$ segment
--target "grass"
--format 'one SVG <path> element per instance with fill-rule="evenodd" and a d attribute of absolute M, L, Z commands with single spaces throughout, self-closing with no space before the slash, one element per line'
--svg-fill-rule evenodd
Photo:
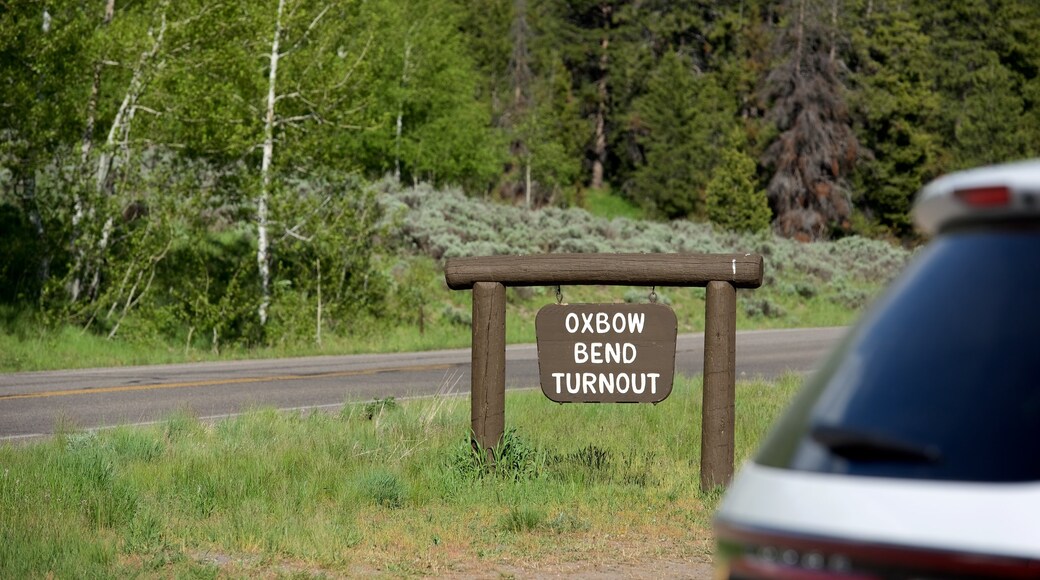
<path fill-rule="evenodd" d="M 337 414 L 259 410 L 209 425 L 182 413 L 157 426 L 62 434 L 45 443 L 0 447 L 0 577 L 165 577 L 362 575 L 382 572 L 397 575 L 463 573 L 520 563 L 587 561 L 623 545 L 630 559 L 668 557 L 707 560 L 711 551 L 710 517 L 718 496 L 697 490 L 701 379 L 679 378 L 670 398 L 658 405 L 556 405 L 534 390 L 507 393 L 509 430 L 495 466 L 474 459 L 465 436 L 469 409 L 464 398 L 446 396 L 400 402 L 349 405 Z M 737 388 L 737 463 L 743 462 L 798 386 L 798 377 L 785 377 L 776 382 L 741 382 Z"/>
<path fill-rule="evenodd" d="M 423 309 L 425 315 L 424 332 L 420 334 L 415 315 L 378 320 L 370 318 L 354 321 L 346 335 L 326 333 L 320 345 L 316 342 L 276 342 L 270 346 L 258 348 L 227 347 L 216 353 L 204 343 L 182 344 L 112 340 L 69 326 L 53 329 L 33 322 L 29 316 L 17 317 L 18 323 L 0 324 L 0 372 L 9 372 L 188 362 L 242 358 L 262 358 L 383 352 L 409 352 L 448 348 L 470 347 L 470 292 L 449 290 L 439 281 L 431 295 Z M 756 290 L 739 290 L 737 326 L 739 330 L 847 325 L 859 315 L 858 304 L 851 307 L 825 291 L 807 297 L 791 292 L 784 293 L 768 287 Z M 535 342 L 534 319 L 540 307 L 555 302 L 555 287 L 510 288 L 507 293 L 507 340 L 509 344 Z M 704 327 L 704 288 L 657 288 L 660 302 L 669 304 L 676 312 L 680 332 L 702 332 Z M 571 303 L 598 302 L 647 301 L 650 289 L 641 287 L 569 286 L 562 289 L 564 301 Z M 879 286 L 864 285 L 857 291 L 866 296 L 877 294 Z"/>
<path fill-rule="evenodd" d="M 645 218 L 645 213 L 640 207 L 619 195 L 613 194 L 609 188 L 589 189 L 585 191 L 583 208 L 587 210 L 593 216 L 611 219 L 619 217 L 636 220 Z"/>

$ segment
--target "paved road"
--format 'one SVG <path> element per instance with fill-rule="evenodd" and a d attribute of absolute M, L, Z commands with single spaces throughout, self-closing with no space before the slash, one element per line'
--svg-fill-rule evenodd
<path fill-rule="evenodd" d="M 79 429 L 157 421 L 175 411 L 187 409 L 204 418 L 233 414 L 258 406 L 274 406 L 283 409 L 337 407 L 345 402 L 392 396 L 402 398 L 432 394 L 446 384 L 465 394 L 469 388 L 469 349 L 399 354 L 335 356 L 23 373 L 0 375 L 0 441 L 30 438 L 51 434 L 58 420 L 66 420 Z M 773 377 L 789 371 L 809 372 L 845 332 L 844 327 L 740 332 L 737 336 L 737 378 Z M 530 388 L 539 385 L 535 345 L 516 345 L 507 347 L 507 388 Z M 680 335 L 676 359 L 677 372 L 691 375 L 702 372 L 703 334 Z"/>

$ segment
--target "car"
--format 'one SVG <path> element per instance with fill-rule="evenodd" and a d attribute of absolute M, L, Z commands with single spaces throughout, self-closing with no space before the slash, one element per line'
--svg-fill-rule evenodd
<path fill-rule="evenodd" d="M 841 579 L 1040 578 L 1040 159 L 966 170 L 941 177 L 919 191 L 912 212 L 917 226 L 932 237 L 803 386 L 750 461 L 740 468 L 716 512 L 717 569 L 721 578 Z"/>

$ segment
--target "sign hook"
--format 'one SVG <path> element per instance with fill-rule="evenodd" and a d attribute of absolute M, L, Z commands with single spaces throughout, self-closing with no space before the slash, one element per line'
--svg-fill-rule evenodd
<path fill-rule="evenodd" d="M 560 284 L 559 286 L 558 284 L 556 287 L 555 297 L 556 295 L 557 304 L 562 304 L 563 300 L 563 297 Z"/>
<path fill-rule="evenodd" d="M 649 297 L 649 302 L 652 304 L 656 304 L 658 299 L 658 295 L 656 293 L 656 286 L 653 286 L 650 292 Z"/>

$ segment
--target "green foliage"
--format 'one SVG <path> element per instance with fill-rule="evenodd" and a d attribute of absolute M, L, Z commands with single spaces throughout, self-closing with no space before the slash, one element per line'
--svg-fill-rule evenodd
<path fill-rule="evenodd" d="M 414 328 L 421 335 L 425 334 L 426 323 L 433 313 L 427 311 L 436 296 L 443 275 L 431 261 L 403 256 L 390 270 L 390 291 L 393 304 L 388 307 L 388 311 L 395 314 L 398 321 Z"/>
<path fill-rule="evenodd" d="M 590 526 L 589 522 L 579 518 L 567 512 L 561 512 L 546 523 L 547 527 L 556 534 L 562 534 L 566 533 L 587 531 Z"/>
<path fill-rule="evenodd" d="M 0 14 L 0 75 L 4 80 L 4 89 L 0 98 L 0 166 L 11 172 L 14 182 L 32 181 L 35 173 L 47 165 L 62 146 L 78 139 L 82 133 L 78 103 L 87 93 L 90 64 L 93 57 L 92 26 L 84 6 L 79 2 L 62 1 L 46 4 L 23 2 L 3 6 Z"/>
<path fill-rule="evenodd" d="M 166 450 L 166 445 L 163 441 L 139 430 L 129 427 L 120 426 L 112 430 L 109 438 L 112 449 L 116 457 L 121 461 L 150 463 L 159 459 Z"/>
<path fill-rule="evenodd" d="M 425 185 L 404 189 L 388 180 L 374 187 L 380 220 L 373 238 L 387 253 L 370 257 L 367 290 L 362 274 L 359 297 L 371 296 L 365 304 L 330 305 L 334 291 L 328 265 L 337 258 L 321 256 L 322 342 L 318 343 L 317 253 L 301 253 L 288 267 L 300 267 L 301 276 L 277 288 L 272 328 L 296 329 L 260 340 L 255 314 L 255 247 L 249 230 L 205 229 L 199 245 L 177 240 L 156 268 L 156 280 L 119 326 L 113 339 L 106 339 L 113 326 L 102 326 L 107 310 L 101 311 L 90 327 L 108 330 L 105 334 L 84 333 L 82 327 L 58 324 L 27 308 L 0 305 L 0 369 L 20 370 L 194 361 L 233 357 L 260 357 L 405 351 L 468 346 L 470 338 L 471 310 L 468 293 L 447 290 L 439 261 L 448 256 L 558 252 L 686 252 L 712 253 L 759 252 L 765 257 L 765 284 L 753 294 L 771 299 L 787 313 L 780 318 L 738 318 L 739 328 L 787 327 L 848 324 L 857 312 L 837 306 L 846 302 L 832 299 L 841 280 L 871 298 L 904 267 L 913 252 L 888 242 L 853 236 L 827 243 L 803 244 L 769 234 L 725 231 L 707 223 L 680 221 L 666 223 L 597 218 L 580 209 L 543 208 L 534 212 L 471 198 L 456 189 L 437 190 Z M 538 287 L 509 292 L 509 342 L 533 341 L 533 311 L 553 297 L 551 288 Z M 682 332 L 696 332 L 703 328 L 703 288 L 660 290 L 659 301 L 676 307 Z M 567 301 L 647 301 L 650 288 L 575 287 L 563 290 Z M 119 305 L 111 320 L 119 322 L 125 299 Z"/>
<path fill-rule="evenodd" d="M 353 101 L 359 106 L 351 107 L 363 121 L 349 123 L 353 134 L 346 138 L 341 130 L 328 136 L 328 146 L 339 153 L 328 157 L 329 163 L 336 167 L 346 160 L 365 170 L 370 177 L 399 172 L 400 179 L 411 182 L 425 180 L 437 183 L 463 184 L 475 190 L 481 190 L 494 180 L 502 162 L 501 136 L 490 129 L 487 108 L 476 99 L 480 79 L 458 27 L 463 14 L 447 0 L 424 0 L 405 4 L 389 1 L 364 4 L 356 22 L 345 32 L 331 37 L 329 49 L 365 56 L 363 64 L 373 76 L 365 82 L 357 81 Z M 354 37 L 355 51 L 342 47 L 343 38 Z M 350 65 L 350 57 L 340 60 Z"/>
<path fill-rule="evenodd" d="M 360 314 L 376 314 L 388 284 L 373 262 L 380 215 L 363 181 L 344 172 L 359 167 L 369 175 L 381 175 L 391 154 L 403 160 L 408 177 L 464 183 L 490 183 L 499 164 L 485 109 L 474 99 L 475 77 L 446 2 L 430 0 L 404 10 L 398 2 L 318 3 L 293 0 L 278 23 L 274 4 L 239 6 L 191 1 L 118 4 L 110 17 L 66 2 L 1 11 L 3 68 L 15 84 L 3 96 L 4 133 L 0 136 L 0 195 L 7 252 L 0 264 L 6 303 L 42 301 L 49 320 L 85 326 L 100 334 L 145 343 L 180 340 L 189 348 L 320 341 L 323 326 L 333 333 Z M 270 184 L 273 296 L 270 324 L 264 329 L 254 315 L 259 300 L 253 199 Z M 369 141 L 368 135 L 392 135 L 397 114 L 404 120 L 403 141 Z M 259 154 L 267 129 L 276 146 L 270 167 Z M 269 78 L 275 29 L 280 42 L 278 76 Z M 266 114 L 269 87 L 276 97 L 271 119 Z"/>
<path fill-rule="evenodd" d="M 290 354 L 371 325 L 405 323 L 419 329 L 466 318 L 465 307 L 441 299 L 436 267 L 413 263 L 412 252 L 432 257 L 563 251 L 712 251 L 780 244 L 768 238 L 725 233 L 714 239 L 698 224 L 636 223 L 639 216 L 708 219 L 724 230 L 758 231 L 764 217 L 759 192 L 766 183 L 783 232 L 808 238 L 853 233 L 914 240 L 908 212 L 912 196 L 927 180 L 952 169 L 1040 154 L 1040 3 L 1009 0 L 866 2 L 631 3 L 622 1 L 518 2 L 288 0 L 279 28 L 275 2 L 243 4 L 204 0 L 116 2 L 111 17 L 79 1 L 9 3 L 0 14 L 0 301 L 53 333 L 45 341 L 34 328 L 0 351 L 2 364 L 22 364 L 31 345 L 58 340 L 93 361 L 111 360 L 91 337 L 125 341 L 130 358 L 223 353 L 266 345 Z M 827 246 L 798 253 L 785 247 L 780 286 L 793 289 L 794 273 L 863 281 L 871 263 L 854 265 L 852 273 L 833 272 Z M 260 192 L 269 195 L 271 319 L 261 325 L 257 220 Z M 537 214 L 463 203 L 461 196 L 428 188 L 457 184 L 469 195 L 516 201 L 529 176 Z M 836 301 L 784 291 L 785 321 L 796 315 L 788 299 Z M 603 190 L 586 188 L 593 165 L 605 170 Z M 585 207 L 614 221 L 598 220 L 564 207 Z M 272 42 L 279 30 L 278 68 L 272 72 Z M 400 201 L 416 212 L 382 214 Z M 274 155 L 263 161 L 268 131 Z M 389 173 L 398 181 L 369 186 Z M 885 266 L 904 260 L 884 255 Z"/>
<path fill-rule="evenodd" d="M 41 283 L 39 276 L 39 256 L 44 253 L 41 241 L 33 231 L 26 212 L 13 204 L 0 204 L 0 245 L 5 249 L 0 256 L 0 280 L 5 281 L 0 287 L 0 303 L 7 304 L 16 303 L 39 295 Z"/>
<path fill-rule="evenodd" d="M 367 420 L 372 420 L 379 417 L 383 414 L 395 410 L 399 406 L 394 397 L 387 397 L 382 399 L 376 399 L 371 402 L 365 404 L 362 411 L 362 416 Z"/>
<path fill-rule="evenodd" d="M 870 297 L 863 289 L 854 287 L 841 280 L 836 286 L 835 291 L 828 296 L 829 300 L 845 308 L 854 309 L 860 309 L 868 303 Z"/>
<path fill-rule="evenodd" d="M 509 123 L 510 148 L 511 158 L 499 189 L 505 199 L 523 198 L 530 177 L 530 193 L 532 204 L 538 206 L 559 202 L 564 189 L 580 182 L 580 159 L 583 147 L 582 125 L 578 119 L 577 104 L 573 98 L 570 76 L 560 58 L 554 57 L 546 65 L 550 70 L 548 75 L 528 83 L 530 87 L 516 86 L 513 91 L 520 91 L 520 97 L 502 117 L 503 122 Z"/>
<path fill-rule="evenodd" d="M 1006 1 L 992 3 L 978 0 L 969 0 L 939 7 L 922 1 L 910 2 L 910 9 L 931 46 L 927 70 L 928 80 L 941 97 L 939 133 L 944 146 L 941 152 L 943 170 L 957 169 L 1040 154 L 1040 150 L 1028 146 L 1034 131 L 1021 123 L 1023 113 L 1037 103 L 1026 103 L 1023 86 L 1027 79 L 1035 78 L 1040 57 L 1034 45 L 1037 41 L 1037 25 L 1040 21 L 1040 8 L 1035 3 Z"/>
<path fill-rule="evenodd" d="M 166 313 L 169 326 L 161 329 L 162 333 L 183 338 L 189 347 L 204 345 L 215 351 L 230 345 L 248 343 L 257 339 L 259 331 L 253 306 L 259 299 L 257 288 L 253 283 L 255 272 L 255 244 L 250 231 L 239 228 L 222 231 L 203 231 L 194 241 L 187 237 L 172 245 L 168 260 L 168 268 L 162 272 L 163 295 L 157 298 L 154 312 L 140 312 L 141 318 L 159 320 L 157 314 Z M 195 274 L 185 278 L 186 272 Z"/>
<path fill-rule="evenodd" d="M 634 103 L 632 122 L 636 129 L 637 139 L 644 153 L 645 161 L 634 173 L 629 193 L 633 198 L 656 214 L 669 218 L 686 217 L 705 217 L 705 192 L 709 177 L 721 160 L 720 154 L 724 137 L 734 124 L 734 112 L 730 100 L 711 75 L 695 74 L 690 60 L 680 54 L 670 52 L 664 55 L 648 82 L 647 93 Z"/>
<path fill-rule="evenodd" d="M 258 297 L 255 232 L 240 219 L 246 210 L 234 200 L 234 189 L 252 186 L 251 176 L 240 171 L 222 171 L 207 163 L 187 162 L 161 150 L 150 150 L 125 170 L 121 187 L 101 205 L 111 217 L 111 224 L 91 223 L 80 239 L 109 239 L 104 255 L 94 248 L 85 257 L 96 268 L 93 294 L 70 304 L 67 290 L 75 281 L 88 282 L 82 269 L 71 269 L 49 279 L 43 301 L 44 310 L 52 320 L 76 322 L 108 338 L 121 337 L 142 344 L 180 343 L 190 350 L 199 347 L 211 350 L 269 342 L 296 343 L 320 340 L 319 327 L 334 334 L 355 317 L 380 311 L 389 283 L 377 260 L 373 243 L 386 227 L 373 191 L 353 176 L 315 172 L 306 179 L 277 176 L 280 186 L 271 197 L 271 213 L 281 226 L 273 232 L 277 260 L 272 269 L 275 285 L 270 325 L 266 333 L 254 315 Z M 68 182 L 58 178 L 37 181 L 40 195 L 52 195 Z M 11 264 L 35 281 L 23 265 Z"/>
<path fill-rule="evenodd" d="M 856 44 L 860 49 L 858 72 L 853 78 L 860 84 L 860 90 L 853 92 L 854 105 L 859 114 L 863 144 L 871 153 L 858 175 L 860 199 L 858 204 L 873 215 L 879 223 L 902 235 L 912 233 L 909 212 L 911 196 L 938 172 L 940 142 L 936 131 L 941 110 L 941 101 L 929 79 L 930 40 L 905 10 L 893 5 L 873 13 Z"/>
<path fill-rule="evenodd" d="M 757 187 L 755 176 L 755 161 L 732 145 L 722 151 L 722 159 L 706 188 L 707 216 L 712 223 L 727 230 L 752 232 L 763 231 L 769 227 L 771 216 L 765 192 Z"/>
<path fill-rule="evenodd" d="M 274 288 L 269 335 L 279 341 L 296 342 L 317 338 L 319 314 L 323 328 L 335 334 L 359 314 L 380 312 L 390 282 L 374 257 L 372 244 L 384 231 L 380 206 L 376 203 L 374 190 L 359 183 L 350 176 L 332 175 L 311 175 L 304 179 L 286 180 L 286 188 L 278 192 L 271 207 L 273 216 L 285 225 L 282 234 L 273 245 L 276 261 L 272 268 Z"/>

